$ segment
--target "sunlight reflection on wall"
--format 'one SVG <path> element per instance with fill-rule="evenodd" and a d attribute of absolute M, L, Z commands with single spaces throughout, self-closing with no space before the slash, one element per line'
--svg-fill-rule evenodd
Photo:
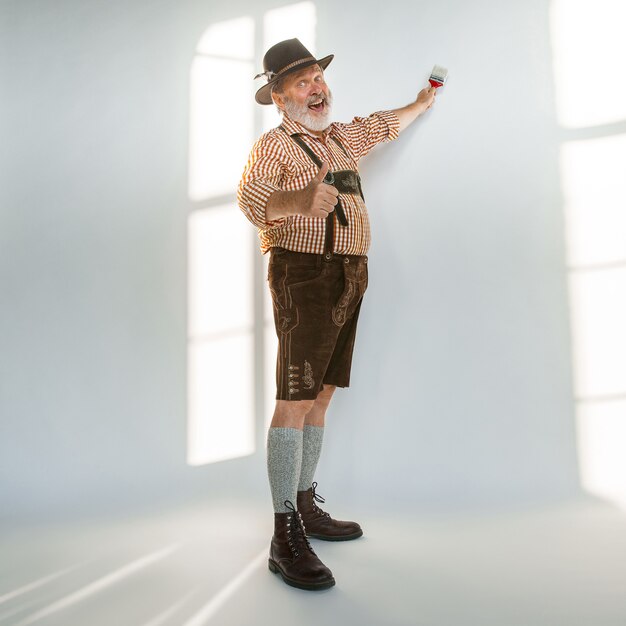
<path fill-rule="evenodd" d="M 235 190 L 253 139 L 254 127 L 253 121 L 254 21 L 248 16 L 211 25 L 200 38 L 191 67 L 190 81 L 189 198 L 205 206 L 192 212 L 188 221 L 188 431 L 187 463 L 199 465 L 254 453 L 254 333 L 252 233 L 235 204 Z M 214 97 L 218 88 L 225 97 Z"/>
<path fill-rule="evenodd" d="M 203 200 L 222 194 L 232 194 L 237 184 L 253 138 L 254 103 L 252 77 L 254 73 L 254 23 L 252 18 L 246 17 L 212 25 L 206 30 L 197 47 L 197 53 L 192 63 L 190 81 L 189 195 L 192 200 Z"/>
<path fill-rule="evenodd" d="M 250 233 L 246 223 L 231 205 L 193 212 L 188 223 L 189 277 L 189 333 L 188 374 L 188 464 L 197 465 L 254 453 L 254 361 L 252 357 L 254 345 L 252 263 L 253 250 Z M 233 252 L 233 242 L 239 242 L 238 249 Z"/>
<path fill-rule="evenodd" d="M 623 66 L 626 50 L 623 27 L 626 22 L 626 4 L 621 0 L 553 0 L 551 19 L 558 121 L 564 131 L 560 157 L 569 279 L 571 327 L 581 483 L 588 491 L 611 500 L 626 509 L 626 332 L 626 182 L 624 174 L 626 159 L 626 82 Z"/>
<path fill-rule="evenodd" d="M 255 230 L 236 206 L 236 188 L 254 140 L 262 132 L 280 124 L 280 117 L 273 106 L 262 107 L 262 127 L 256 126 L 254 92 L 263 84 L 252 79 L 262 66 L 262 57 L 257 56 L 259 38 L 264 51 L 280 40 L 297 37 L 314 53 L 315 5 L 311 2 L 302 2 L 268 11 L 257 22 L 251 17 L 242 17 L 210 25 L 200 38 L 190 72 L 189 198 L 196 205 L 188 220 L 188 464 L 199 465 L 251 454 L 255 451 L 255 425 L 268 428 L 274 408 L 277 341 L 272 320 L 272 309 L 267 286 L 261 303 L 254 302 L 255 263 L 263 264 L 262 273 L 266 277 L 268 255 L 261 259 Z M 259 383 L 264 386 L 265 420 L 256 420 L 255 397 Z M 254 373 L 254 346 L 263 345 L 263 372 Z M 255 329 L 255 306 L 262 310 L 263 326 Z M 256 333 L 262 333 L 262 342 L 255 342 Z M 217 85 L 221 96 L 216 97 Z"/>

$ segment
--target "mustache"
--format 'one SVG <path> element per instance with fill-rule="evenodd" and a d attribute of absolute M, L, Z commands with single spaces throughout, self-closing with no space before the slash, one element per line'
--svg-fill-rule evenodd
<path fill-rule="evenodd" d="M 322 93 L 308 97 L 305 104 L 307 107 L 312 104 L 320 101 L 325 102 L 330 105 L 332 102 L 332 93 L 329 92 L 328 96 L 322 92 Z"/>

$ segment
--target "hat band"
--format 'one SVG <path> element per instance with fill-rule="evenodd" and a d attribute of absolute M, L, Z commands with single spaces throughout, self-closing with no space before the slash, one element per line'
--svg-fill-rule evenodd
<path fill-rule="evenodd" d="M 312 60 L 315 61 L 315 57 L 311 56 L 300 59 L 296 61 L 295 61 L 288 65 L 284 67 L 273 76 L 278 76 L 284 73 L 294 67 L 303 63 L 308 62 Z"/>

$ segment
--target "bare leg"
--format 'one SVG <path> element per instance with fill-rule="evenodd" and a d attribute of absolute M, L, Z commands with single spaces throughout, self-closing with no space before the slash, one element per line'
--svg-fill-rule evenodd
<path fill-rule="evenodd" d="M 304 421 L 305 417 L 315 404 L 316 400 L 307 400 L 295 401 L 277 400 L 273 418 L 271 423 L 271 427 L 281 427 L 303 429 Z"/>
<path fill-rule="evenodd" d="M 304 420 L 304 424 L 316 426 L 324 426 L 325 422 L 325 415 L 336 387 L 333 385 L 323 385 L 322 389 L 318 395 L 313 406 L 306 415 Z"/>
<path fill-rule="evenodd" d="M 295 401 L 277 400 L 273 417 L 270 427 L 285 427 L 296 428 L 302 430 L 305 423 L 311 425 L 324 426 L 324 422 L 325 414 L 329 405 L 336 386 L 332 385 L 324 385 L 322 389 L 315 400 L 305 400 Z"/>

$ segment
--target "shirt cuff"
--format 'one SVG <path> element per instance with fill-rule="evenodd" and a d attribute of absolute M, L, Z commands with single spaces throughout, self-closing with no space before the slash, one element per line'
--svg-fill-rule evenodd
<path fill-rule="evenodd" d="M 246 185 L 242 191 L 242 199 L 245 205 L 252 210 L 250 216 L 255 224 L 261 228 L 265 228 L 275 226 L 284 222 L 286 218 L 284 217 L 274 220 L 266 220 L 266 208 L 270 197 L 275 191 L 280 191 L 279 187 L 270 184 L 259 180 L 256 180 Z"/>

